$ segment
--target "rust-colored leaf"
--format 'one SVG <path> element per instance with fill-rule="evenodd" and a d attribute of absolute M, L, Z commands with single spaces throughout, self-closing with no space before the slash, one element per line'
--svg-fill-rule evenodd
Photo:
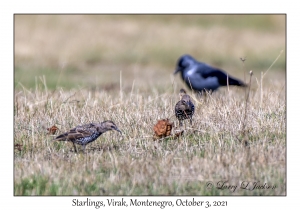
<path fill-rule="evenodd" d="M 155 136 L 160 138 L 164 137 L 169 136 L 171 135 L 172 127 L 173 127 L 173 123 L 168 120 L 170 119 L 161 119 L 163 120 L 158 120 L 158 121 L 155 125 L 153 129 L 154 129 L 155 135 Z"/>
<path fill-rule="evenodd" d="M 59 131 L 58 127 L 56 127 L 55 125 L 49 128 L 46 129 L 50 132 L 48 134 L 54 135 L 55 134 L 58 129 Z"/>

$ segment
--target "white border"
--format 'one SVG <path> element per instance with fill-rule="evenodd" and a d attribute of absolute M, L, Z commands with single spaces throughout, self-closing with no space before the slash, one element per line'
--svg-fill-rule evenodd
<path fill-rule="evenodd" d="M 288 99 L 287 106 L 288 132 L 287 139 L 288 152 L 287 193 L 286 197 L 218 197 L 197 197 L 198 200 L 206 200 L 210 201 L 219 200 L 226 200 L 230 209 L 238 209 L 250 207 L 256 207 L 260 209 L 267 207 L 274 209 L 281 209 L 288 206 L 297 205 L 296 200 L 296 194 L 299 189 L 298 179 L 299 175 L 298 163 L 299 157 L 299 131 L 298 119 L 299 113 L 299 86 L 298 77 L 300 78 L 299 71 L 299 14 L 297 4 L 293 5 L 286 2 L 278 1 L 229 1 L 188 1 L 169 1 L 165 3 L 161 1 L 118 1 L 77 1 L 59 1 L 55 0 L 51 1 L 6 1 L 1 2 L 1 16 L 0 20 L 1 24 L 1 78 L 0 87 L 2 99 L 1 108 L 1 131 L 2 131 L 0 160 L 1 166 L 1 179 L 0 202 L 4 209 L 14 209 L 28 207 L 32 210 L 35 209 L 53 209 L 53 207 L 58 207 L 62 209 L 72 209 L 72 199 L 76 197 L 47 197 L 43 196 L 35 197 L 13 197 L 13 190 L 13 98 L 13 14 L 18 13 L 119 13 L 226 13 L 287 13 L 287 67 L 289 70 L 287 72 L 288 89 L 287 94 Z M 176 201 L 177 197 L 149 197 L 151 198 Z M 91 198 L 106 199 L 110 197 L 93 197 Z M 115 197 L 115 199 L 121 199 L 121 197 Z M 128 196 L 126 199 L 133 198 Z M 80 200 L 85 197 L 79 197 Z"/>

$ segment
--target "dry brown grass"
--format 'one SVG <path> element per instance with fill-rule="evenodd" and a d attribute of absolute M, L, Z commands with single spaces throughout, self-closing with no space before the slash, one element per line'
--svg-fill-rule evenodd
<path fill-rule="evenodd" d="M 173 116 L 174 103 L 178 100 L 178 95 L 168 91 L 162 95 L 150 94 L 146 97 L 133 91 L 129 94 L 123 93 L 123 99 L 112 97 L 105 92 L 89 92 L 82 90 L 47 92 L 39 90 L 35 92 L 22 91 L 16 94 L 15 109 L 15 142 L 24 146 L 21 151 L 15 151 L 15 194 L 44 194 L 76 194 L 80 195 L 95 194 L 124 195 L 199 195 L 203 194 L 242 195 L 284 195 L 286 180 L 285 106 L 284 93 L 279 95 L 282 83 L 274 84 L 271 90 L 265 90 L 265 99 L 261 102 L 259 94 L 251 91 L 247 112 L 246 135 L 248 147 L 239 142 L 244 116 L 245 98 L 243 90 L 231 89 L 229 93 L 224 89 L 198 104 L 194 117 L 194 127 L 190 128 L 187 123 L 186 131 L 180 139 L 167 138 L 162 143 L 152 142 L 153 132 L 153 125 L 159 119 Z M 47 129 L 50 125 L 57 124 L 62 132 L 77 125 L 92 122 L 98 122 L 107 119 L 113 120 L 124 133 L 123 138 L 113 131 L 103 135 L 96 141 L 87 147 L 88 154 L 75 154 L 72 150 L 72 144 L 52 142 L 53 137 L 49 136 Z M 216 183 L 221 180 L 227 180 L 231 184 L 239 184 L 243 181 L 258 181 L 278 186 L 275 190 L 256 190 L 252 191 L 238 190 L 233 193 L 228 190 L 205 190 L 205 182 L 210 181 Z M 45 188 L 40 189 L 39 179 L 45 182 Z"/>

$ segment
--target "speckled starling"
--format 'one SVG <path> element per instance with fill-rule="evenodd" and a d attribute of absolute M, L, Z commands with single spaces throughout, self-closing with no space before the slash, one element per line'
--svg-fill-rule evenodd
<path fill-rule="evenodd" d="M 114 122 L 110 121 L 105 121 L 101 123 L 92 123 L 79 126 L 76 127 L 70 130 L 69 131 L 58 136 L 53 140 L 58 141 L 69 141 L 73 143 L 74 149 L 76 153 L 77 151 L 75 144 L 83 145 L 82 146 L 83 151 L 85 151 L 85 149 L 86 145 L 96 140 L 99 136 L 107 131 L 111 130 L 115 130 L 121 133 L 121 132 L 117 127 Z"/>
<path fill-rule="evenodd" d="M 187 95 L 183 89 L 180 90 L 181 100 L 176 103 L 175 108 L 175 115 L 176 117 L 179 121 L 179 125 L 182 126 L 182 120 L 189 119 L 190 119 L 190 124 L 192 124 L 192 117 L 194 113 L 195 108 L 194 105 L 191 100 L 189 95 Z"/>

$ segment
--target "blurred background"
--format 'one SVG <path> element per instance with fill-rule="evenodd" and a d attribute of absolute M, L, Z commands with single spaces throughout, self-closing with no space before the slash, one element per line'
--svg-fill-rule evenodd
<path fill-rule="evenodd" d="M 142 91 L 156 91 L 161 92 L 172 88 L 173 83 L 181 87 L 185 86 L 179 75 L 173 76 L 177 60 L 182 54 L 190 54 L 198 60 L 220 68 L 232 75 L 241 79 L 244 79 L 244 69 L 252 70 L 259 81 L 260 74 L 268 69 L 283 49 L 282 54 L 268 73 L 267 82 L 271 83 L 277 80 L 285 81 L 286 65 L 286 15 L 280 15 L 14 15 L 15 32 L 14 41 L 15 45 L 14 64 L 14 86 L 16 91 L 23 88 L 33 89 L 41 85 L 44 77 L 48 89 L 62 88 L 66 90 L 74 88 L 81 88 L 99 91 L 120 91 L 120 77 L 123 91 L 130 92 L 133 88 Z M 245 67 L 239 58 L 246 57 Z"/>

